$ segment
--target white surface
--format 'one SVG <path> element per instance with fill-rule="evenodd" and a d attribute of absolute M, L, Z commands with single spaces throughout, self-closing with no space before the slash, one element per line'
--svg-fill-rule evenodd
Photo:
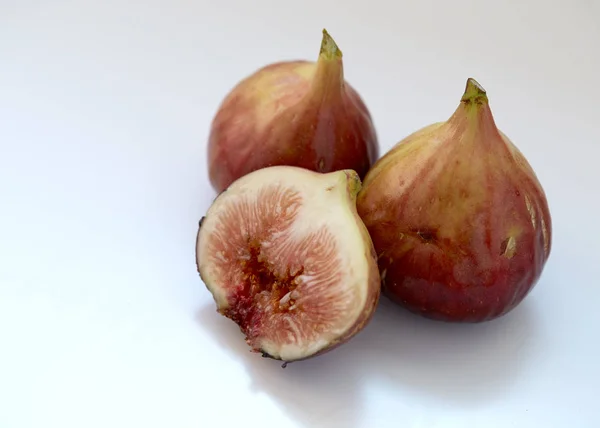
<path fill-rule="evenodd" d="M 594 1 L 390 1 L 286 2 L 276 1 L 54 1 L 0 0 L 0 427 L 259 427 L 502 427 L 600 427 L 600 382 L 598 214 L 600 91 L 600 5 Z M 527 156 L 547 191 L 554 222 L 553 254 L 536 289 L 517 310 L 494 322 L 472 326 L 448 325 L 420 319 L 383 302 L 374 320 L 355 340 L 327 355 L 282 370 L 279 364 L 249 353 L 236 326 L 214 312 L 214 305 L 194 269 L 194 244 L 197 222 L 214 196 L 206 177 L 205 146 L 209 123 L 221 99 L 236 81 L 269 61 L 316 57 L 322 27 L 327 27 L 345 53 L 346 75 L 365 99 L 374 116 L 383 151 L 415 129 L 450 116 L 459 101 L 466 77 L 475 76 L 487 89 L 497 122 Z"/>

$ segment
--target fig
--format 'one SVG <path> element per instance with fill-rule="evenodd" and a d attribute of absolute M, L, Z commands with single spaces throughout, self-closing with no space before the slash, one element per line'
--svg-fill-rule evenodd
<path fill-rule="evenodd" d="M 238 179 L 216 198 L 201 221 L 197 237 L 196 254 L 198 271 L 203 282 L 212 294 L 218 312 L 238 325 L 252 351 L 286 362 L 301 360 L 323 353 L 347 341 L 356 334 L 370 321 L 380 295 L 380 280 L 374 248 L 368 232 L 356 211 L 356 196 L 362 184 L 354 170 L 320 173 L 293 166 L 272 166 L 255 171 Z"/>
<path fill-rule="evenodd" d="M 211 124 L 208 145 L 208 166 L 210 182 L 216 191 L 220 192 L 237 179 L 255 170 L 270 166 L 295 166 L 323 173 L 347 169 L 355 170 L 361 179 L 379 156 L 378 141 L 370 113 L 362 99 L 353 87 L 345 81 L 343 68 L 342 53 L 328 32 L 324 29 L 318 61 L 295 60 L 272 63 L 258 70 L 238 83 L 223 100 Z"/>
<path fill-rule="evenodd" d="M 502 316 L 517 306 L 537 283 L 551 251 L 551 218 L 545 193 L 532 168 L 522 153 L 496 126 L 485 90 L 473 79 L 468 79 L 466 89 L 458 107 L 446 122 L 433 124 L 415 132 L 398 143 L 376 163 L 366 177 L 357 200 L 357 209 L 372 237 L 378 257 L 383 294 L 407 309 L 433 319 L 457 322 L 481 322 Z"/>

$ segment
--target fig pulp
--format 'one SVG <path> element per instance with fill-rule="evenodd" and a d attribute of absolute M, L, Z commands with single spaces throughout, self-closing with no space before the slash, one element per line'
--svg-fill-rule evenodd
<path fill-rule="evenodd" d="M 323 173 L 346 169 L 356 170 L 362 180 L 372 164 L 379 156 L 378 142 L 370 114 L 359 94 L 344 79 L 342 52 L 327 32 L 323 29 L 323 38 L 317 62 L 301 61 L 289 61 L 274 63 L 257 71 L 237 84 L 223 101 L 212 122 L 208 145 L 208 157 L 209 177 L 212 185 L 217 192 L 221 192 L 235 180 L 252 171 L 269 166 L 282 165 L 296 166 Z"/>
<path fill-rule="evenodd" d="M 474 80 L 470 78 L 460 104 L 448 121 L 431 125 L 416 132 L 397 144 L 376 163 L 365 179 L 357 201 L 358 211 L 370 233 L 376 249 L 384 294 L 403 306 L 427 317 L 450 321 L 477 322 L 491 319 L 505 314 L 521 302 L 539 279 L 550 252 L 551 242 L 551 219 L 545 194 L 532 168 L 522 154 L 496 126 L 485 90 Z"/>
<path fill-rule="evenodd" d="M 361 185 L 357 172 L 346 170 L 323 174 L 291 166 L 274 166 L 255 171 L 239 179 L 216 198 L 201 222 L 197 240 L 197 263 L 200 276 L 216 302 L 218 312 L 237 323 L 251 348 L 265 356 L 286 361 L 301 360 L 324 352 L 348 340 L 362 329 L 371 318 L 380 294 L 380 279 L 373 244 L 364 225 L 356 212 L 356 195 Z"/>

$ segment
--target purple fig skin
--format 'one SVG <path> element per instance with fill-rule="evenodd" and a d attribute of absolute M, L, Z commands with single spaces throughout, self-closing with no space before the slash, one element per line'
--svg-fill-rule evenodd
<path fill-rule="evenodd" d="M 355 170 L 362 179 L 379 156 L 379 146 L 374 126 L 368 109 L 356 90 L 344 80 L 342 52 L 324 29 L 320 55 L 316 62 L 302 61 L 279 62 L 266 66 L 240 82 L 225 98 L 212 122 L 208 145 L 208 162 L 210 183 L 217 192 L 221 192 L 237 179 L 255 170 L 270 166 L 281 165 L 295 166 L 323 173 L 347 169 Z"/>
<path fill-rule="evenodd" d="M 493 319 L 508 313 L 522 301 L 538 281 L 550 253 L 552 236 L 551 218 L 545 193 L 533 170 L 523 155 L 496 126 L 485 91 L 475 80 L 469 79 L 461 103 L 448 121 L 428 126 L 409 136 L 395 146 L 377 162 L 364 180 L 363 189 L 358 197 L 358 211 L 369 231 L 376 249 L 384 294 L 405 308 L 429 318 L 457 322 L 480 322 Z"/>

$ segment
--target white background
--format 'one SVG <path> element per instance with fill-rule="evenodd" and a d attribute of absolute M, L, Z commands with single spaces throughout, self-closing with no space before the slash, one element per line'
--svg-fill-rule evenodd
<path fill-rule="evenodd" d="M 596 428 L 600 426 L 600 309 L 599 202 L 600 158 L 600 6 L 598 0 L 526 1 L 276 1 L 137 0 L 57 1 L 0 0 L 0 427 L 251 427 L 438 428 L 443 427 Z M 502 319 L 479 325 L 449 325 L 421 319 L 383 301 L 373 322 L 351 342 L 329 354 L 281 369 L 279 364 L 250 353 L 236 325 L 219 315 L 195 270 L 194 245 L 197 223 L 215 195 L 208 183 L 205 155 L 209 124 L 222 98 L 238 80 L 271 61 L 317 57 L 322 28 L 326 26 L 344 52 L 346 77 L 363 96 L 374 117 L 383 152 L 407 134 L 434 121 L 446 120 L 456 108 L 468 76 L 476 77 L 487 90 L 498 125 L 526 155 L 547 192 L 554 224 L 553 252 L 539 283 L 522 305 Z"/>

